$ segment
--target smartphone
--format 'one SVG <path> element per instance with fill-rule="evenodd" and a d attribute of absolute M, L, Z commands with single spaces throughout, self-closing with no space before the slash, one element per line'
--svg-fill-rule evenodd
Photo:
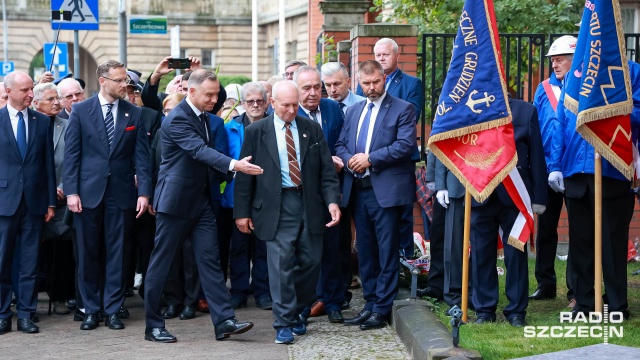
<path fill-rule="evenodd" d="M 168 68 L 177 69 L 186 69 L 191 67 L 191 63 L 190 59 L 186 58 L 173 58 L 168 60 Z"/>

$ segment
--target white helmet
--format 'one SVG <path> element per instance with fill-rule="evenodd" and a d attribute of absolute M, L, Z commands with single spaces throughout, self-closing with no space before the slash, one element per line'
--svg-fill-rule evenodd
<path fill-rule="evenodd" d="M 576 49 L 577 38 L 569 35 L 565 35 L 555 40 L 552 44 L 546 56 L 548 57 L 552 56 L 561 55 L 574 54 Z"/>

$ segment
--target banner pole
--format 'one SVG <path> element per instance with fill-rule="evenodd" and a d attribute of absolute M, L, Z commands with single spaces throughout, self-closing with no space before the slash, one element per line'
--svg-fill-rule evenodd
<path fill-rule="evenodd" d="M 468 306 L 468 290 L 469 258 L 470 229 L 471 203 L 471 197 L 470 192 L 466 189 L 465 196 L 464 221 L 463 250 L 462 259 L 462 290 L 461 309 L 463 313 L 462 318 L 462 322 L 467 322 Z"/>
<path fill-rule="evenodd" d="M 594 190 L 595 194 L 594 205 L 594 213 L 595 217 L 594 222 L 594 264 L 595 272 L 594 276 L 595 304 L 595 312 L 602 313 L 603 309 L 602 298 L 602 223 L 601 225 L 602 217 L 602 162 L 601 155 L 595 150 L 594 163 Z"/>

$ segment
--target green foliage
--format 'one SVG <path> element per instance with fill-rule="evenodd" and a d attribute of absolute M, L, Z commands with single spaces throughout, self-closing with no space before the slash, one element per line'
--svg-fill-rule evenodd
<path fill-rule="evenodd" d="M 337 61 L 338 55 L 334 38 L 332 37 L 328 37 L 323 34 L 320 40 L 322 46 L 323 52 L 315 54 L 315 63 L 320 65 L 327 62 L 333 62 Z"/>
<path fill-rule="evenodd" d="M 580 21 L 584 0 L 532 0 L 528 1 L 514 0 L 493 1 L 499 32 L 510 33 L 573 33 L 577 31 L 575 24 Z M 458 25 L 458 19 L 465 0 L 433 0 L 429 1 L 417 0 L 373 0 L 374 7 L 378 10 L 386 7 L 392 10 L 391 21 L 395 22 L 402 21 L 419 26 L 421 32 L 438 33 L 456 33 Z"/>
<path fill-rule="evenodd" d="M 241 85 L 251 81 L 251 79 L 246 76 L 242 75 L 219 75 L 218 78 L 220 82 L 221 86 L 225 86 L 229 84 L 235 83 Z"/>

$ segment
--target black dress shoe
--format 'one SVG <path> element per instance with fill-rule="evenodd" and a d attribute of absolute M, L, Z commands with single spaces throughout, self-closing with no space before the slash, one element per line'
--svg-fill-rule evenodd
<path fill-rule="evenodd" d="M 125 297 L 133 297 L 135 295 L 134 290 L 133 288 L 129 287 L 128 286 L 125 292 Z"/>
<path fill-rule="evenodd" d="M 344 318 L 341 312 L 341 310 L 331 310 L 333 311 L 329 311 L 327 315 L 330 323 L 342 323 L 344 322 Z"/>
<path fill-rule="evenodd" d="M 77 300 L 75 299 L 70 299 L 66 301 L 66 305 L 69 310 L 76 310 L 77 308 Z"/>
<path fill-rule="evenodd" d="M 443 296 L 442 291 L 438 291 L 435 289 L 428 286 L 426 288 L 418 289 L 417 288 L 416 294 L 421 297 L 428 297 L 433 298 L 439 301 L 443 301 Z"/>
<path fill-rule="evenodd" d="M 371 315 L 365 322 L 360 325 L 360 329 L 363 330 L 377 329 L 385 327 L 387 324 L 387 318 L 385 315 L 378 313 L 373 312 Z"/>
<path fill-rule="evenodd" d="M 73 321 L 83 321 L 85 317 L 85 313 L 83 313 L 80 309 L 76 309 L 74 313 Z"/>
<path fill-rule="evenodd" d="M 196 307 L 186 306 L 182 311 L 180 314 L 180 320 L 187 320 L 194 319 L 196 315 Z"/>
<path fill-rule="evenodd" d="M 97 328 L 99 322 L 97 314 L 85 314 L 84 320 L 83 321 L 80 327 L 81 330 L 93 330 Z"/>
<path fill-rule="evenodd" d="M 167 305 L 163 314 L 163 318 L 166 319 L 172 319 L 178 316 L 180 311 L 180 305 Z"/>
<path fill-rule="evenodd" d="M 39 318 L 37 314 L 34 312 L 30 314 L 30 319 L 33 323 L 37 323 L 39 322 Z"/>
<path fill-rule="evenodd" d="M 341 305 L 342 310 L 344 310 L 350 307 L 350 303 L 352 299 L 353 294 L 349 291 L 347 291 L 345 295 L 343 303 Z"/>
<path fill-rule="evenodd" d="M 19 319 L 17 325 L 17 329 L 18 331 L 22 331 L 24 333 L 39 333 L 39 327 L 33 323 L 31 319 Z"/>
<path fill-rule="evenodd" d="M 556 297 L 556 291 L 552 289 L 554 291 L 547 290 L 543 290 L 539 288 L 535 290 L 535 292 L 530 295 L 529 294 L 529 299 L 532 300 L 536 300 L 555 299 Z"/>
<path fill-rule="evenodd" d="M 236 334 L 240 334 L 245 332 L 251 329 L 255 325 L 251 322 L 240 322 L 235 318 L 231 318 L 215 325 L 215 332 L 216 340 L 222 340 Z"/>
<path fill-rule="evenodd" d="M 130 313 L 127 308 L 121 307 L 118 312 L 118 317 L 121 319 L 125 319 L 130 317 Z"/>
<path fill-rule="evenodd" d="M 151 328 L 147 327 L 145 330 L 145 340 L 157 342 L 168 343 L 172 343 L 177 341 L 177 338 L 169 333 L 164 327 L 160 328 Z"/>
<path fill-rule="evenodd" d="M 105 321 L 105 326 L 109 326 L 109 329 L 116 330 L 120 330 L 125 328 L 125 326 L 117 313 L 107 315 Z"/>
<path fill-rule="evenodd" d="M 352 318 L 348 318 L 344 319 L 344 324 L 350 326 L 356 325 L 360 325 L 366 321 L 372 314 L 371 311 L 367 310 L 362 310 L 358 315 Z"/>
<path fill-rule="evenodd" d="M 518 316 L 512 317 L 514 318 L 509 319 L 509 323 L 514 327 L 523 327 L 527 325 L 526 321 L 525 321 L 524 317 Z"/>
<path fill-rule="evenodd" d="M 2 335 L 6 333 L 11 331 L 12 323 L 11 324 L 11 319 L 0 319 L 0 335 Z"/>
<path fill-rule="evenodd" d="M 491 323 L 495 322 L 495 320 L 489 317 L 485 316 L 478 316 L 478 318 L 473 322 L 476 324 L 480 324 Z"/>

